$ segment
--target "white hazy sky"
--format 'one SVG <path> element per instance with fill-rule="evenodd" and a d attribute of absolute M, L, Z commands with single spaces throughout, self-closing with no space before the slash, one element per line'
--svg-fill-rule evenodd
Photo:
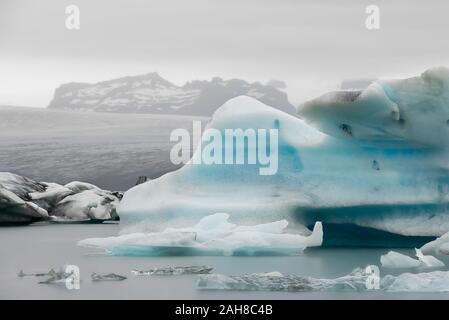
<path fill-rule="evenodd" d="M 428 67 L 438 65 L 449 65 L 449 1 L 363 0 L 157 0 L 0 0 L 0 104 L 46 107 L 51 99 L 55 88 L 66 81 L 95 82 L 127 75 L 134 75 L 157 71 L 166 79 L 179 84 L 191 79 L 209 79 L 215 76 L 265 82 L 270 79 L 285 80 L 291 102 L 296 103 L 337 87 L 341 80 L 351 78 L 411 76 L 421 72 Z M 371 32 L 365 28 L 365 9 L 368 4 L 377 4 L 381 11 L 381 30 Z M 78 5 L 81 11 L 81 31 L 70 31 L 65 28 L 65 7 L 70 4 Z"/>

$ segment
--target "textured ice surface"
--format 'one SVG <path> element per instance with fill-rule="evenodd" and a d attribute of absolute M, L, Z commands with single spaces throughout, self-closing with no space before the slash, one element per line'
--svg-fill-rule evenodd
<path fill-rule="evenodd" d="M 403 254 L 394 251 L 390 251 L 386 254 L 381 256 L 380 260 L 381 262 L 382 267 L 391 268 L 414 268 L 419 267 L 422 265 L 420 261 Z"/>
<path fill-rule="evenodd" d="M 94 273 L 91 274 L 91 277 L 92 281 L 122 281 L 127 279 L 127 277 L 113 273 L 105 274 L 99 274 L 94 272 Z"/>
<path fill-rule="evenodd" d="M 102 190 L 90 184 L 79 182 L 73 182 L 64 186 L 54 183 L 36 182 L 21 176 L 4 172 L 0 172 L 0 223 L 29 223 L 42 220 L 58 222 L 96 220 L 113 220 L 117 219 L 116 208 L 121 197 L 120 193 Z"/>
<path fill-rule="evenodd" d="M 420 249 L 415 249 L 416 251 L 416 255 L 419 261 L 426 267 L 432 267 L 430 268 L 437 267 L 444 267 L 445 265 L 444 263 L 435 257 L 431 255 L 424 255 Z"/>
<path fill-rule="evenodd" d="M 380 260 L 383 267 L 390 268 L 433 268 L 444 267 L 445 265 L 444 263 L 435 257 L 430 255 L 424 255 L 420 249 L 415 249 L 417 259 L 412 258 L 403 254 L 397 252 L 391 251 L 386 254 L 381 256 Z"/>
<path fill-rule="evenodd" d="M 202 218 L 194 227 L 184 228 L 168 228 L 161 232 L 145 233 L 134 233 L 126 234 L 115 237 L 86 239 L 79 242 L 81 246 L 104 249 L 109 253 L 115 255 L 147 255 L 151 256 L 164 255 L 286 255 L 301 253 L 306 247 L 321 246 L 323 236 L 321 223 L 317 222 L 310 236 L 304 236 L 297 234 L 283 233 L 288 224 L 285 220 L 251 226 L 238 226 L 228 222 L 229 215 L 225 213 L 218 213 Z"/>
<path fill-rule="evenodd" d="M 213 268 L 206 266 L 169 266 L 165 267 L 160 267 L 142 271 L 143 270 L 132 270 L 132 274 L 139 276 L 165 275 L 172 275 L 195 274 L 208 274 L 212 272 Z"/>
<path fill-rule="evenodd" d="M 119 198 L 112 193 L 107 191 L 93 189 L 95 190 L 86 190 L 66 197 L 57 203 L 52 212 L 59 220 L 63 219 L 72 220 L 112 220 L 117 219 L 116 207 L 119 203 Z"/>
<path fill-rule="evenodd" d="M 382 289 L 392 292 L 449 292 L 449 271 L 432 271 L 434 272 L 420 273 L 404 273 L 397 276 L 388 275 L 382 278 L 381 285 Z"/>
<path fill-rule="evenodd" d="M 293 275 L 284 275 L 278 272 L 260 273 L 238 276 L 230 276 L 219 274 L 203 275 L 199 276 L 197 285 L 199 289 L 218 290 L 233 290 L 256 291 L 360 291 L 365 290 L 369 274 L 362 269 L 358 268 L 348 275 L 334 279 L 322 279 Z"/>
<path fill-rule="evenodd" d="M 249 291 L 370 291 L 376 290 L 369 285 L 371 275 L 361 268 L 357 268 L 352 272 L 345 276 L 333 279 L 323 279 L 293 275 L 283 275 L 278 272 L 263 273 L 238 276 L 231 276 L 219 274 L 200 275 L 197 284 L 198 289 L 209 290 L 226 290 Z M 449 292 L 449 271 L 434 271 L 425 273 L 404 273 L 397 276 L 387 275 L 379 279 L 379 286 L 377 290 L 391 292 Z"/>
<path fill-rule="evenodd" d="M 22 270 L 20 270 L 19 274 L 18 272 L 18 276 L 22 278 L 25 277 L 35 277 L 50 276 L 54 275 L 56 272 L 55 273 L 54 269 L 49 270 L 51 271 L 40 273 L 26 273 Z"/>
<path fill-rule="evenodd" d="M 435 240 L 428 243 L 424 245 L 421 249 L 423 253 L 438 253 L 442 254 L 449 255 L 449 232 L 447 232 L 440 237 Z"/>
<path fill-rule="evenodd" d="M 74 280 L 74 274 L 71 272 L 67 272 L 62 268 L 61 267 L 59 271 L 55 271 L 52 269 L 47 273 L 48 278 L 39 282 L 39 284 L 50 284 L 65 285 L 69 282 L 73 282 Z"/>
<path fill-rule="evenodd" d="M 375 82 L 362 91 L 350 91 L 331 93 L 304 104 L 301 108 L 302 119 L 295 118 L 248 97 L 240 97 L 230 100 L 217 110 L 208 126 L 222 131 L 226 129 L 279 129 L 279 169 L 276 175 L 260 176 L 257 165 L 199 165 L 189 164 L 178 170 L 129 190 L 119 206 L 119 214 L 124 227 L 122 233 L 162 230 L 168 227 L 185 227 L 214 212 L 228 212 L 235 223 L 265 223 L 269 221 L 287 219 L 290 228 L 299 231 L 315 222 L 353 224 L 408 236 L 440 236 L 449 230 L 448 208 L 449 192 L 448 140 L 444 137 L 449 133 L 449 69 L 439 68 L 429 70 L 417 77 L 403 80 L 383 80 Z M 246 143 L 242 148 L 248 151 Z"/>

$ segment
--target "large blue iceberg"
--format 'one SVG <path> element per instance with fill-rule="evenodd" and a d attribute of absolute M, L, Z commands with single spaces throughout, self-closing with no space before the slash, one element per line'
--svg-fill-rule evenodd
<path fill-rule="evenodd" d="M 194 164 L 193 160 L 178 170 L 127 191 L 118 209 L 121 219 L 122 233 L 160 231 L 170 227 L 181 228 L 191 226 L 204 217 L 219 212 L 226 212 L 237 225 L 251 225 L 283 220 L 289 221 L 287 232 L 311 234 L 307 228 L 319 220 L 325 224 L 369 228 L 369 233 L 361 233 L 361 238 L 373 232 L 384 232 L 390 235 L 409 237 L 437 237 L 449 231 L 449 164 L 448 160 L 449 132 L 449 68 L 433 68 L 416 77 L 398 80 L 377 80 L 362 91 L 348 91 L 332 92 L 299 106 L 299 118 L 277 110 L 249 97 L 241 96 L 228 101 L 216 111 L 206 129 L 215 129 L 224 134 L 228 129 L 242 129 L 236 139 L 245 138 L 246 129 L 278 131 L 276 173 L 263 175 L 260 170 L 263 164 Z M 223 141 L 222 154 L 244 151 L 248 155 L 268 146 L 260 143 L 255 148 L 246 143 L 228 145 Z M 196 149 L 193 159 L 208 147 L 204 145 Z M 210 143 L 210 136 L 203 135 L 202 140 Z M 326 240 L 326 227 L 323 234 Z"/>

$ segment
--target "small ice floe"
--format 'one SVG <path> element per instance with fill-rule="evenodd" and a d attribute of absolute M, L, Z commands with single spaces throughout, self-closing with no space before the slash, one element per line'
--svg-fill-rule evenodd
<path fill-rule="evenodd" d="M 0 224 L 25 224 L 36 222 L 45 221 L 59 223 L 84 222 L 88 221 L 93 222 L 113 221 L 118 220 L 118 217 L 116 209 L 122 197 L 121 193 L 101 189 L 91 184 L 76 181 L 63 186 L 56 183 L 41 182 L 37 182 L 21 176 L 5 172 L 0 172 Z"/>
<path fill-rule="evenodd" d="M 357 268 L 348 275 L 334 279 L 321 279 L 296 275 L 284 275 L 279 272 L 259 273 L 237 276 L 230 276 L 218 274 L 200 275 L 197 285 L 198 289 L 215 290 L 230 290 L 253 291 L 285 291 L 294 292 L 317 291 L 362 291 L 366 289 L 366 285 L 368 278 L 371 274 L 365 270 L 367 269 Z"/>
<path fill-rule="evenodd" d="M 52 276 L 56 273 L 53 268 L 50 271 L 42 273 L 26 273 L 22 270 L 20 270 L 19 274 L 18 272 L 18 276 L 22 278 L 25 277 L 39 277 L 48 276 Z"/>
<path fill-rule="evenodd" d="M 425 266 L 428 267 L 444 267 L 445 265 L 442 261 L 433 256 L 429 255 L 424 255 L 420 249 L 415 249 L 416 253 L 416 255 L 421 263 Z"/>
<path fill-rule="evenodd" d="M 283 220 L 249 226 L 239 226 L 228 222 L 230 215 L 226 213 L 217 213 L 202 218 L 195 226 L 184 228 L 167 228 L 161 232 L 123 234 L 117 237 L 99 238 L 86 239 L 78 242 L 80 246 L 103 249 L 110 254 L 117 255 L 150 256 L 183 255 L 204 255 L 215 256 L 222 255 L 229 256 L 236 255 L 240 256 L 273 255 L 295 255 L 301 253 L 306 247 L 321 246 L 323 238 L 323 230 L 320 222 L 316 222 L 312 232 L 308 235 L 293 234 L 285 232 L 289 221 Z"/>
<path fill-rule="evenodd" d="M 122 281 L 127 279 L 127 277 L 113 273 L 105 274 L 104 275 L 100 274 L 94 272 L 94 273 L 91 274 L 91 277 L 92 281 Z"/>
<path fill-rule="evenodd" d="M 391 292 L 426 292 L 430 293 L 445 292 L 449 292 L 449 271 L 431 271 L 433 272 L 415 273 L 404 273 L 397 276 L 387 275 L 381 279 L 381 289 Z"/>
<path fill-rule="evenodd" d="M 390 268 L 431 268 L 444 267 L 445 265 L 443 262 L 433 256 L 429 255 L 424 255 L 420 249 L 415 249 L 417 259 L 412 258 L 403 254 L 393 251 L 391 251 L 386 254 L 381 256 L 380 260 L 383 267 Z"/>
<path fill-rule="evenodd" d="M 398 252 L 392 251 L 390 251 L 386 254 L 381 256 L 380 259 L 382 267 L 389 268 L 416 268 L 421 266 L 422 265 L 420 261 L 418 260 Z"/>
<path fill-rule="evenodd" d="M 132 270 L 132 274 L 140 276 L 163 275 L 175 275 L 196 274 L 208 274 L 212 272 L 213 268 L 206 266 L 177 266 L 173 267 L 168 265 L 167 267 L 155 268 L 144 271 L 136 270 Z"/>
<path fill-rule="evenodd" d="M 60 270 L 58 271 L 51 270 L 47 276 L 50 276 L 46 279 L 37 283 L 42 284 L 58 284 L 67 285 L 68 282 L 72 283 L 76 280 L 80 281 L 78 280 L 80 279 L 76 279 L 76 275 L 72 272 L 67 272 L 65 268 L 60 268 Z"/>
<path fill-rule="evenodd" d="M 424 245 L 421 249 L 423 253 L 429 253 L 442 254 L 449 255 L 449 231 L 438 238 Z"/>

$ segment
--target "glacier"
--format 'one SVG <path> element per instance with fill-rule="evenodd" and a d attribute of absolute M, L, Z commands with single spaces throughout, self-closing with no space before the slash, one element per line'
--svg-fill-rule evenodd
<path fill-rule="evenodd" d="M 433 253 L 449 255 L 449 231 L 441 236 L 434 240 L 428 243 L 421 247 L 422 252 L 425 253 Z"/>
<path fill-rule="evenodd" d="M 270 107 L 250 97 L 242 96 L 229 100 L 215 112 L 207 127 L 223 132 L 227 129 L 277 129 L 279 133 L 278 149 L 278 172 L 273 175 L 258 175 L 258 165 L 194 164 L 192 161 L 178 170 L 133 188 L 126 192 L 118 208 L 122 226 L 121 233 L 158 232 L 170 227 L 181 228 L 193 225 L 202 218 L 217 212 L 228 212 L 236 224 L 259 224 L 282 220 L 289 221 L 287 232 L 296 232 L 307 236 L 311 232 L 306 228 L 321 220 L 324 225 L 352 225 L 408 237 L 428 237 L 432 239 L 449 231 L 448 201 L 449 195 L 448 133 L 449 129 L 449 68 L 432 68 L 415 77 L 406 79 L 384 79 L 376 81 L 363 90 L 332 92 L 302 104 L 298 111 L 300 119 Z M 245 143 L 222 151 L 234 152 L 241 147 L 246 152 L 252 152 Z M 194 155 L 204 150 L 196 149 Z"/>

